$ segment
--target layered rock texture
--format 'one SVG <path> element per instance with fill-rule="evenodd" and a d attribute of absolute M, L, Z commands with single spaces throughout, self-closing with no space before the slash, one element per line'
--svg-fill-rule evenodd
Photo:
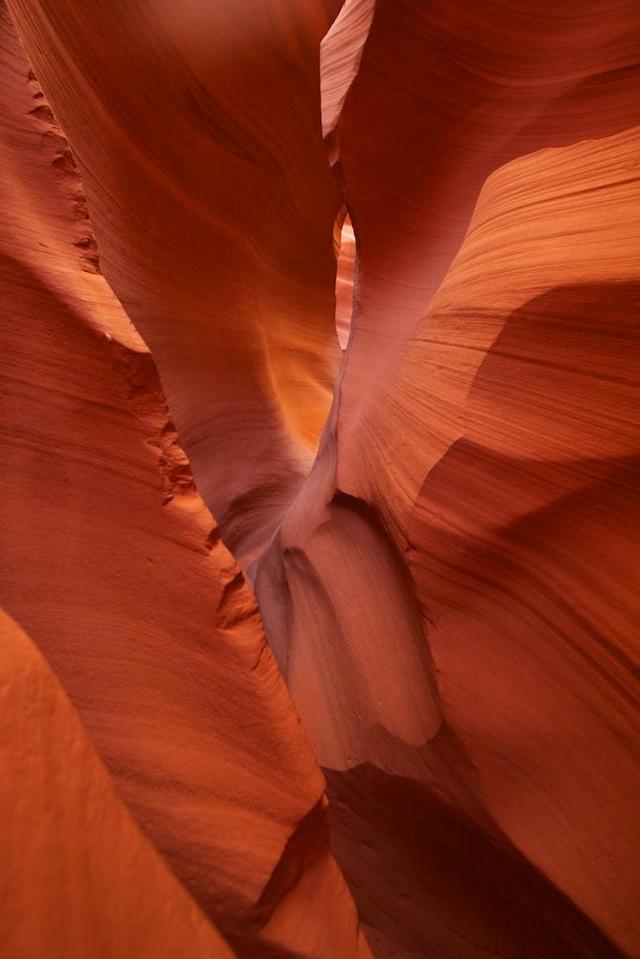
<path fill-rule="evenodd" d="M 2 558 L 0 675 L 4 862 L 0 866 L 0 942 L 8 957 L 227 957 L 279 959 L 635 959 L 640 956 L 640 742 L 637 635 L 640 618 L 640 9 L 634 0 L 562 0 L 555 4 L 474 0 L 246 0 L 205 4 L 198 0 L 10 0 L 0 11 L 1 500 Z"/>

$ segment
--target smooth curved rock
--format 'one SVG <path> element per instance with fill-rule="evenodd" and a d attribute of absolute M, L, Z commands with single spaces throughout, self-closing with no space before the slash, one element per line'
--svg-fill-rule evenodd
<path fill-rule="evenodd" d="M 232 959 L 233 954 L 132 822 L 72 707 L 49 668 L 25 634 L 10 618 L 0 611 L 0 742 L 2 751 L 1 794 L 4 813 L 0 821 L 2 844 L 0 945 L 4 956 L 79 959 L 91 955 L 116 959 L 132 955 L 154 959 L 177 959 L 187 953 L 197 959 Z"/>
<path fill-rule="evenodd" d="M 182 441 L 197 474 L 200 490 L 244 569 L 269 541 L 290 500 L 309 470 L 331 401 L 331 391 L 340 353 L 334 326 L 334 255 L 330 239 L 340 200 L 328 167 L 320 127 L 319 43 L 339 5 L 315 0 L 251 0 L 243 5 L 188 3 L 113 3 L 89 10 L 81 0 L 30 2 L 10 4 L 35 69 L 72 144 L 87 193 L 105 275 L 153 353 Z M 218 456 L 222 436 L 226 454 Z"/>
<path fill-rule="evenodd" d="M 92 236 L 85 206 L 79 206 L 79 177 L 61 132 L 52 133 L 52 119 L 5 14 L 2 21 L 2 186 L 0 285 L 5 310 L 2 319 L 2 577 L 0 603 L 28 632 L 61 680 L 129 810 L 194 898 L 225 932 L 240 956 L 363 956 L 353 904 L 328 847 L 323 780 L 265 641 L 254 600 L 195 487 L 188 460 L 179 445 L 152 359 L 93 262 L 90 274 L 84 269 L 87 246 L 77 247 L 77 235 Z M 86 810 L 87 843 L 105 844 L 99 807 Z M 63 954 L 66 947 L 56 932 L 51 948 Z M 48 904 L 34 896 L 33 915 Z M 313 885 L 315 910 L 304 908 Z M 71 878 L 59 898 L 72 897 Z M 24 807 L 15 811 L 21 820 L 31 814 Z M 0 910 L 0 925 L 13 921 Z M 297 915 L 309 912 L 302 927 Z"/>
<path fill-rule="evenodd" d="M 434 794 L 465 814 L 479 842 L 510 843 L 611 940 L 605 944 L 593 928 L 543 947 L 506 915 L 516 899 L 500 905 L 513 929 L 471 934 L 471 912 L 446 927 L 470 934 L 467 946 L 417 918 L 439 894 L 436 876 L 425 900 L 408 883 L 403 910 L 397 887 L 408 869 L 377 819 L 364 832 L 378 837 L 367 864 L 354 855 L 354 822 L 372 788 L 366 776 L 333 776 L 333 790 L 353 812 L 341 815 L 339 851 L 365 918 L 418 956 L 438 942 L 445 956 L 480 949 L 550 955 L 635 955 L 640 947 L 635 895 L 640 837 L 633 811 L 638 790 L 637 625 L 638 421 L 638 215 L 640 211 L 637 83 L 640 21 L 635 5 L 572 4 L 559 5 L 551 15 L 525 3 L 490 13 L 484 4 L 470 5 L 455 19 L 450 5 L 389 4 L 381 1 L 336 133 L 339 175 L 358 241 L 357 303 L 335 421 L 334 486 L 376 509 L 410 571 L 433 658 L 443 722 L 460 748 L 437 759 L 442 732 L 430 742 L 426 771 L 397 743 L 390 757 L 396 768 L 403 754 L 414 786 L 388 781 L 388 807 L 419 794 L 420 781 Z M 380 912 L 392 899 L 405 917 L 402 931 Z M 552 926 L 573 908 L 556 897 Z M 367 760 L 389 772 L 389 750 Z M 375 871 L 390 878 L 375 888 L 364 878 Z"/>
<path fill-rule="evenodd" d="M 500 258 L 485 275 L 487 293 L 500 297 L 514 285 L 527 285 L 532 296 L 557 280 L 540 277 L 532 246 L 522 251 L 517 244 L 537 222 L 536 199 L 556 190 L 565 222 L 537 237 L 557 248 L 561 260 L 573 250 L 582 282 L 592 280 L 589 250 L 582 264 L 581 230 L 570 222 L 590 196 L 579 191 L 608 186 L 630 220 L 634 212 L 629 183 L 616 193 L 618 178 L 629 177 L 629 148 L 621 141 L 621 157 L 606 146 L 607 139 L 638 125 L 637 87 L 640 79 L 640 28 L 637 4 L 623 0 L 613 8 L 599 0 L 565 0 L 550 11 L 526 0 L 513 4 L 437 2 L 426 7 L 420 0 L 379 0 L 357 77 L 352 86 L 335 133 L 338 173 L 358 242 L 358 321 L 341 387 L 340 434 L 345 451 L 340 458 L 339 487 L 358 496 L 369 477 L 384 484 L 391 470 L 375 461 L 364 471 L 359 463 L 371 454 L 359 435 L 401 432 L 378 421 L 396 413 L 393 401 L 380 399 L 380 385 L 395 374 L 400 350 L 412 351 L 411 339 L 420 336 L 419 322 L 440 287 L 466 235 L 480 191 L 488 176 L 519 157 L 530 157 L 524 176 L 515 174 L 510 198 L 519 211 L 520 232 L 512 233 L 508 259 Z M 445 395 L 426 421 L 415 398 L 412 407 L 418 428 L 440 429 L 448 414 L 448 393 L 457 386 L 447 381 Z M 539 150 L 566 149 L 558 163 L 559 179 L 537 191 L 538 162 L 543 178 L 548 167 Z M 388 503 L 403 497 L 409 511 L 417 493 L 398 479 L 383 496 Z M 600 255 L 611 247 L 594 222 L 591 226 Z M 423 476 L 425 471 L 402 462 L 403 474 Z M 576 199 L 559 198 L 567 181 Z M 412 371 L 408 384 L 429 379 Z M 617 218 L 612 209 L 608 214 L 613 230 Z"/>
<path fill-rule="evenodd" d="M 254 584 L 267 637 L 329 787 L 331 841 L 379 959 L 478 959 L 489 954 L 525 959 L 632 959 L 640 950 L 637 902 L 640 838 L 635 811 L 640 783 L 637 670 L 640 379 L 638 311 L 640 11 L 633 0 L 565 0 L 559 4 L 389 0 L 365 3 L 335 4 L 246 0 L 238 5 L 105 2 L 91 8 L 77 0 L 10 0 L 21 37 L 79 162 L 106 277 L 151 350 L 202 498 L 219 520 L 222 538 Z M 226 795 L 247 764 L 285 798 L 286 854 L 251 888 L 265 943 L 330 958 L 358 950 L 356 918 L 326 844 L 321 779 L 300 737 L 303 774 L 285 747 L 295 722 L 267 650 L 251 646 L 269 679 L 245 700 L 246 669 L 227 664 L 224 644 L 215 644 L 199 716 L 229 708 L 222 728 L 235 734 Z M 191 587 L 188 558 L 171 602 L 193 630 L 222 584 L 218 565 L 202 587 Z M 198 689 L 192 662 L 179 657 L 160 699 Z M 273 709 L 272 738 L 254 755 L 260 709 Z M 353 267 L 335 239 L 348 213 L 354 232 Z M 225 906 L 209 909 L 225 934 L 238 921 Z M 132 521 L 104 521 L 122 540 Z M 36 484 L 23 502 L 41 504 L 47 496 Z M 229 807 L 229 823 L 246 807 L 243 793 Z M 61 357 L 78 348 L 56 335 Z M 203 754 L 214 733 L 198 726 Z M 107 542 L 103 565 L 123 547 Z M 112 395 L 94 375 L 95 396 Z M 143 595 L 147 584 L 132 581 L 131 596 Z M 25 588 L 25 614 L 37 604 Z M 40 593 L 55 580 L 47 568 Z M 247 884 L 248 856 L 237 881 Z M 91 511 L 105 511 L 102 491 Z"/>
<path fill-rule="evenodd" d="M 364 44 L 368 35 L 375 8 L 375 0 L 345 0 L 336 18 L 322 40 L 320 46 L 320 82 L 323 137 L 327 138 L 334 130 L 340 117 L 348 91 L 359 70 Z"/>

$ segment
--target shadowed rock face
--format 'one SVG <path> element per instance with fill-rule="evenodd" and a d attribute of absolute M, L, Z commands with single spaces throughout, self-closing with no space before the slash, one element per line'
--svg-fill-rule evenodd
<path fill-rule="evenodd" d="M 14 809 L 19 831 L 3 869 L 3 956 L 208 956 L 229 954 L 191 900 L 195 899 L 240 956 L 351 956 L 360 952 L 355 910 L 328 846 L 323 780 L 266 643 L 255 601 L 197 491 L 150 354 L 100 272 L 85 270 L 85 249 L 76 239 L 93 235 L 70 150 L 44 108 L 45 102 L 5 12 L 2 19 L 2 217 L 0 269 L 3 430 L 0 438 L 2 542 L 1 604 L 45 655 L 80 716 L 74 719 L 67 703 L 46 741 L 47 702 L 29 701 L 27 678 L 2 702 L 26 713 L 7 722 L 8 751 L 2 774 L 2 809 L 13 808 L 18 789 L 28 797 Z M 110 797 L 107 772 L 80 745 L 80 718 L 129 813 Z M 184 891 L 153 860 L 131 817 L 184 885 Z M 58 913 L 81 913 L 68 930 Z M 17 667 L 9 653 L 0 665 L 11 676 Z M 30 832 L 42 818 L 42 831 L 31 841 Z M 13 929 L 18 916 L 32 931 Z M 63 777 L 64 766 L 74 767 L 68 784 Z M 313 894 L 316 912 L 304 906 Z M 20 842 L 30 846 L 21 859 Z"/>
<path fill-rule="evenodd" d="M 381 935 L 404 955 L 477 957 L 488 953 L 512 955 L 527 959 L 540 957 L 618 959 L 622 954 L 583 913 L 520 853 L 493 823 L 484 823 L 481 829 L 456 805 L 442 799 L 438 790 L 404 777 L 390 775 L 368 763 L 345 772 L 327 771 L 331 804 L 330 822 L 336 850 L 360 904 L 362 920 L 372 926 L 372 945 Z M 436 739 L 432 749 L 442 748 Z"/>
<path fill-rule="evenodd" d="M 6 675 L 25 654 L 72 726 L 91 738 L 79 760 L 62 733 L 43 743 L 39 707 L 9 732 L 14 750 L 32 750 L 37 762 L 74 765 L 74 781 L 41 777 L 34 765 L 20 775 L 73 809 L 81 782 L 113 783 L 120 798 L 88 798 L 83 815 L 86 849 L 66 830 L 45 829 L 51 877 L 57 860 L 69 866 L 54 898 L 16 867 L 7 888 L 36 917 L 70 907 L 83 855 L 99 868 L 101 888 L 122 882 L 104 843 L 105 828 L 132 839 L 156 870 L 144 894 L 171 921 L 146 934 L 118 894 L 101 909 L 81 896 L 75 945 L 118 915 L 106 955 L 161 955 L 228 955 L 292 959 L 439 959 L 610 959 L 639 956 L 638 536 L 640 532 L 639 9 L 634 1 L 568 0 L 555 4 L 368 0 L 244 0 L 236 4 L 141 0 L 10 0 L 2 16 L 2 288 L 9 306 L 3 317 L 3 606 L 45 655 L 57 681 L 22 636 Z M 70 939 L 44 919 L 26 949 L 66 957 Z M 15 809 L 22 836 L 39 810 L 25 803 Z M 141 895 L 138 865 L 125 871 L 133 903 Z M 31 709 L 29 689 L 21 683 L 14 708 Z M 16 911 L 0 912 L 1 928 L 14 930 Z"/>

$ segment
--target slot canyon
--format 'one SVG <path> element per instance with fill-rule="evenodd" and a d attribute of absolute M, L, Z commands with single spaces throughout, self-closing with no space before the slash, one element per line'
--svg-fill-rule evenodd
<path fill-rule="evenodd" d="M 633 0 L 0 0 L 0 537 L 0 957 L 21 959 L 640 959 L 640 4 Z"/>

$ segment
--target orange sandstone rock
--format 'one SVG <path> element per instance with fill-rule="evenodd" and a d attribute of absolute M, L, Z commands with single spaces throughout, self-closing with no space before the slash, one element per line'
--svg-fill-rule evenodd
<path fill-rule="evenodd" d="M 5 307 L 2 318 L 2 568 L 0 604 L 28 631 L 64 686 L 128 810 L 192 896 L 224 931 L 240 956 L 365 956 L 350 895 L 328 848 L 323 781 L 265 640 L 253 595 L 219 537 L 217 526 L 196 491 L 188 461 L 178 442 L 152 360 L 100 273 L 84 271 L 85 248 L 76 246 L 78 231 L 91 236 L 85 206 L 78 212 L 79 177 L 60 131 L 51 150 L 51 116 L 32 113 L 34 101 L 46 105 L 4 13 L 2 21 L 2 184 L 4 195 L 0 286 Z M 88 798 L 83 821 L 87 846 L 102 849 L 109 840 L 101 807 Z M 23 887 L 20 906 L 35 916 L 55 908 L 38 886 L 30 903 Z M 73 901 L 73 873 L 55 901 L 82 910 L 84 900 Z M 36 806 L 15 809 L 26 836 Z M 61 933 L 52 928 L 51 950 L 67 955 Z M 63 871 L 71 839 L 62 836 L 57 854 Z M 80 920 L 85 938 L 73 947 L 82 950 L 92 920 L 90 912 Z M 31 709 L 24 683 L 14 708 Z M 124 954 L 116 936 L 104 954 Z M 0 913 L 0 924 L 12 925 L 16 915 Z M 314 886 L 314 909 L 303 909 Z M 183 948 L 191 952 L 185 931 Z"/>
<path fill-rule="evenodd" d="M 379 959 L 478 959 L 489 954 L 525 959 L 632 959 L 640 950 L 636 895 L 639 882 L 638 569 L 639 479 L 638 185 L 640 12 L 633 1 L 569 0 L 557 4 L 390 0 L 344 4 L 245 0 L 240 5 L 10 0 L 21 38 L 79 164 L 100 258 L 114 295 L 94 271 L 77 281 L 45 181 L 27 142 L 48 114 L 9 120 L 11 183 L 22 184 L 10 243 L 27 251 L 6 267 L 18 322 L 8 322 L 14 377 L 30 391 L 11 393 L 10 421 L 24 430 L 7 456 L 12 612 L 52 661 L 137 818 L 239 953 L 349 958 L 362 948 L 351 900 L 326 843 L 322 778 L 298 728 L 247 589 L 223 545 L 206 538 L 216 514 L 223 540 L 254 584 L 268 640 L 329 787 L 331 841 Z M 181 443 L 171 427 L 150 358 L 125 318 L 129 315 L 152 351 Z M 62 146 L 53 166 L 70 191 L 72 165 Z M 42 257 L 34 236 L 62 251 Z M 158 504 L 159 465 L 167 504 Z M 146 572 L 150 551 L 161 565 Z"/>
<path fill-rule="evenodd" d="M 326 419 L 340 352 L 334 326 L 335 259 L 330 234 L 341 202 L 327 163 L 320 122 L 319 43 L 339 5 L 316 0 L 251 0 L 240 7 L 230 4 L 118 2 L 88 9 L 82 0 L 10 4 L 35 69 L 73 146 L 89 201 L 104 273 L 154 356 L 181 440 L 198 476 L 199 489 L 224 531 L 225 539 L 245 568 L 269 541 L 288 504 L 309 469 Z"/>
<path fill-rule="evenodd" d="M 119 959 L 123 956 L 176 959 L 187 954 L 197 959 L 232 959 L 233 953 L 189 897 L 158 854 L 143 837 L 125 809 L 76 714 L 50 669 L 24 632 L 6 615 L 0 612 L 0 741 L 2 750 L 0 831 L 2 843 L 0 947 L 4 956 L 73 959 L 89 955 Z"/>

